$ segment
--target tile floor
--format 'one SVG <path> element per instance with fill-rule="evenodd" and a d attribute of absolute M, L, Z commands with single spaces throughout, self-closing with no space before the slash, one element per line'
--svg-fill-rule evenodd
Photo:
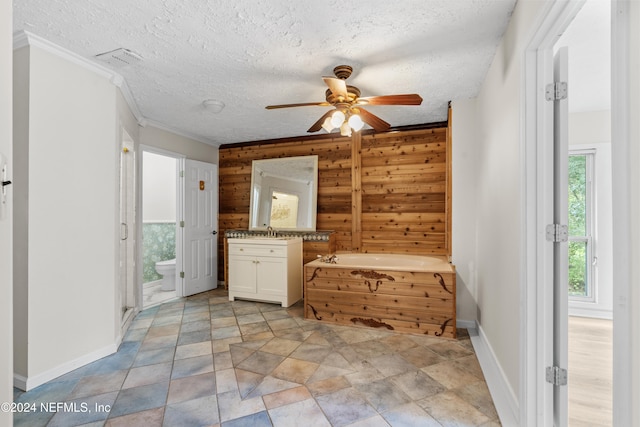
<path fill-rule="evenodd" d="M 14 426 L 188 426 L 306 426 L 499 426 L 498 417 L 468 336 L 463 329 L 458 340 L 396 334 L 383 330 L 331 325 L 303 319 L 301 302 L 285 310 L 278 305 L 243 301 L 228 302 L 226 291 L 220 289 L 156 306 L 141 312 L 134 320 L 118 352 L 67 374 L 26 393 L 15 390 L 15 402 L 40 405 L 42 401 L 50 405 L 45 411 L 15 414 Z"/>
<path fill-rule="evenodd" d="M 150 307 L 167 301 L 176 298 L 176 291 L 163 291 L 161 288 L 162 284 L 162 280 L 157 280 L 159 281 L 154 281 L 143 284 L 143 307 Z"/>

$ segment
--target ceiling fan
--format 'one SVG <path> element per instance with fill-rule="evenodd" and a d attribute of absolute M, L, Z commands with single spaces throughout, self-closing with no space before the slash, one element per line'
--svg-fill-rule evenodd
<path fill-rule="evenodd" d="M 306 106 L 330 106 L 335 107 L 326 113 L 308 129 L 309 133 L 316 132 L 323 128 L 329 132 L 338 127 L 342 136 L 351 136 L 351 130 L 359 131 L 366 123 L 378 132 L 385 131 L 390 128 L 390 124 L 363 108 L 363 106 L 390 105 L 420 105 L 423 99 L 417 94 L 404 94 L 364 97 L 360 97 L 361 92 L 357 87 L 346 84 L 346 80 L 352 74 L 353 68 L 347 65 L 338 65 L 333 71 L 335 76 L 326 76 L 322 77 L 329 88 L 326 92 L 326 101 L 276 105 L 267 106 L 266 109 L 275 109 Z"/>

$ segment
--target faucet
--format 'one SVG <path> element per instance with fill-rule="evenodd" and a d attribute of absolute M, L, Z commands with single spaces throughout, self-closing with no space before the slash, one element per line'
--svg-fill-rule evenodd
<path fill-rule="evenodd" d="M 321 256 L 323 255 L 317 255 L 317 257 L 320 261 L 325 263 L 336 264 L 338 259 L 337 255 L 333 254 L 329 255 Z"/>
<path fill-rule="evenodd" d="M 267 236 L 270 237 L 276 237 L 277 233 L 272 227 L 273 226 L 268 226 L 267 229 Z"/>

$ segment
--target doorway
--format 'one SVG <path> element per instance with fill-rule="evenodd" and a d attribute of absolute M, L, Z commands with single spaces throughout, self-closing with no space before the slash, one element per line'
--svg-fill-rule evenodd
<path fill-rule="evenodd" d="M 554 245 L 563 237 L 557 233 L 534 235 L 540 230 L 545 230 L 546 225 L 554 223 L 553 212 L 554 202 L 553 169 L 554 159 L 564 157 L 553 154 L 553 110 L 544 95 L 553 79 L 553 47 L 588 1 L 550 2 L 543 19 L 526 52 L 525 147 L 528 154 L 526 183 L 527 193 L 533 202 L 527 205 L 527 250 L 537 255 L 526 261 L 526 315 L 523 319 L 522 330 L 535 339 L 523 340 L 521 360 L 523 377 L 521 396 L 530 396 L 522 402 L 520 416 L 522 425 L 569 425 L 567 414 L 568 403 L 558 404 L 557 396 L 566 393 L 567 387 L 562 385 L 562 377 L 554 367 L 555 361 L 554 351 L 563 345 L 567 351 L 568 332 L 558 335 L 555 326 L 562 321 L 563 315 L 552 316 L 550 311 L 557 299 L 554 295 Z M 610 315 L 615 317 L 611 355 L 613 361 L 611 394 L 617 398 L 613 400 L 612 419 L 608 425 L 628 425 L 630 410 L 629 393 L 620 393 L 629 389 L 629 380 L 620 376 L 621 370 L 630 367 L 628 358 L 622 350 L 620 336 L 628 337 L 627 311 L 625 306 L 618 304 L 613 306 Z M 627 109 L 623 102 L 628 91 L 629 80 L 621 78 L 604 83 L 612 90 L 609 96 L 611 113 L 607 113 L 610 121 L 615 121 L 621 130 L 629 127 Z M 612 126 L 606 130 L 612 154 L 611 182 L 620 185 L 620 176 L 628 176 L 628 171 L 618 155 L 628 148 L 629 140 L 617 138 L 623 132 Z M 628 17 L 625 2 L 613 1 L 604 5 L 617 12 L 611 16 L 610 36 L 624 41 L 629 36 L 624 23 Z M 629 54 L 616 43 L 611 43 L 612 55 L 617 55 L 619 61 L 607 60 L 604 65 L 615 75 L 627 76 L 621 60 Z M 628 294 L 629 281 L 612 279 L 612 299 L 616 301 Z M 616 229 L 615 223 L 610 234 L 617 238 L 616 247 L 629 242 Z M 586 262 L 602 267 L 602 257 L 590 258 L 585 258 L 585 271 L 589 268 Z M 620 252 L 614 247 L 610 254 L 613 266 L 620 264 L 613 257 Z M 569 78 L 569 98 L 578 91 Z M 614 194 L 612 218 L 616 218 L 615 207 L 621 207 L 620 200 L 616 201 Z M 567 322 L 570 303 L 566 303 L 563 320 Z M 557 87 L 553 87 L 552 96 L 558 96 Z M 567 297 L 568 278 L 563 291 Z M 564 417 L 556 417 L 564 407 Z M 577 308 L 575 301 L 571 305 L 572 311 Z M 612 267 L 614 279 L 617 274 L 616 269 Z M 595 246 L 603 240 L 601 235 Z M 598 253 L 608 255 L 599 248 Z M 606 186 L 600 193 L 607 192 Z M 592 277 L 599 279 L 592 271 Z M 566 175 L 568 166 L 563 169 Z"/>
<path fill-rule="evenodd" d="M 179 270 L 175 266 L 180 264 L 181 250 L 181 230 L 179 226 L 180 210 L 180 197 L 179 174 L 181 158 L 175 154 L 143 146 L 141 153 L 141 246 L 141 308 L 145 309 L 182 296 L 179 277 Z"/>
<path fill-rule="evenodd" d="M 566 202 L 568 209 L 568 268 L 567 281 L 563 286 L 568 295 L 568 304 L 562 310 L 567 319 L 567 362 L 568 426 L 586 425 L 605 426 L 612 425 L 612 365 L 613 305 L 611 145 L 611 2 L 599 0 L 586 0 L 555 45 L 554 50 L 564 47 L 568 48 L 568 151 L 567 168 L 563 172 L 568 178 L 568 196 Z"/>

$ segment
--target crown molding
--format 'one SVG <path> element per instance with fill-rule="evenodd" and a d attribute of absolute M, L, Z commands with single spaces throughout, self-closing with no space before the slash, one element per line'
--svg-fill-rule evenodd
<path fill-rule="evenodd" d="M 13 47 L 14 51 L 27 46 L 34 46 L 56 56 L 88 70 L 98 75 L 107 79 L 114 85 L 119 88 L 130 110 L 140 126 L 146 126 L 147 120 L 139 109 L 123 76 L 105 67 L 75 53 L 27 31 L 20 30 L 13 34 Z"/>
<path fill-rule="evenodd" d="M 14 50 L 18 49 L 25 46 L 34 46 L 91 71 L 112 81 L 116 73 L 77 54 L 53 43 L 43 38 L 29 32 L 22 30 L 14 33 Z"/>

